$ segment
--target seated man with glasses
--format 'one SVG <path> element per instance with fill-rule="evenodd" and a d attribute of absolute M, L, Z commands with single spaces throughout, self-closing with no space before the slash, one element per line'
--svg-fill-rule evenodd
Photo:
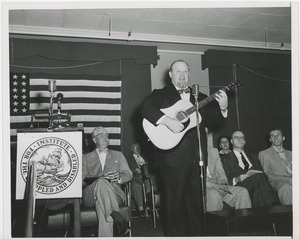
<path fill-rule="evenodd" d="M 95 207 L 96 209 L 98 220 L 98 237 L 113 237 L 113 225 L 114 223 L 120 237 L 127 233 L 128 229 L 125 221 L 120 213 L 119 205 L 124 204 L 126 197 L 120 186 L 120 185 L 131 180 L 132 178 L 132 173 L 124 156 L 121 152 L 113 150 L 107 148 L 109 144 L 109 133 L 102 127 L 97 127 L 92 131 L 91 136 L 96 146 L 95 150 L 89 153 L 83 155 L 82 162 L 83 193 L 83 202 L 85 206 L 91 207 Z"/>
<path fill-rule="evenodd" d="M 244 151 L 244 147 L 246 143 L 245 134 L 241 131 L 233 131 L 231 142 L 233 146 L 233 151 L 227 154 L 222 158 L 222 162 L 229 184 L 236 186 L 244 187 L 248 190 L 251 200 L 253 208 L 270 206 L 275 205 L 280 205 L 279 199 L 277 195 L 269 183 L 267 177 L 263 172 L 263 170 L 259 160 L 257 156 Z"/>

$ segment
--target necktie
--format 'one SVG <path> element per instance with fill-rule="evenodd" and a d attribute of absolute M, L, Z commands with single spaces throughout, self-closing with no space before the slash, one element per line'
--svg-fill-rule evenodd
<path fill-rule="evenodd" d="M 246 160 L 243 154 L 241 152 L 240 155 L 241 153 L 241 158 L 243 163 L 245 167 L 244 168 L 245 171 L 247 172 L 249 168 L 249 164 Z"/>
<path fill-rule="evenodd" d="M 188 88 L 182 90 L 178 90 L 179 94 L 182 94 L 183 92 L 188 93 L 190 93 L 190 89 Z"/>

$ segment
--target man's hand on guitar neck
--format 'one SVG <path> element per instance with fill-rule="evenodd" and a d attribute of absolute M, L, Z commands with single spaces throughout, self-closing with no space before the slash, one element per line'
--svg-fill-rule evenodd
<path fill-rule="evenodd" d="M 174 133 L 179 133 L 184 129 L 184 125 L 178 120 L 170 117 L 166 115 L 162 117 L 159 123 L 160 124 L 162 124 L 166 126 Z"/>
<path fill-rule="evenodd" d="M 220 107 L 221 111 L 226 111 L 228 106 L 228 100 L 227 95 L 223 90 L 219 90 L 219 91 L 215 96 L 216 101 L 218 102 Z"/>

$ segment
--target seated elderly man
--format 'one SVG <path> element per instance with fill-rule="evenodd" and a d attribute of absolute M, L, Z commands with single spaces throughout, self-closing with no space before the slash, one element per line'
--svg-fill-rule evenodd
<path fill-rule="evenodd" d="M 251 208 L 251 200 L 248 192 L 246 188 L 236 186 L 232 186 L 228 185 L 228 181 L 224 171 L 218 151 L 216 148 L 208 148 L 208 157 L 207 180 L 206 184 L 207 186 L 207 211 L 218 211 L 223 209 L 223 201 L 227 203 L 230 206 L 236 209 L 247 208 Z"/>
<path fill-rule="evenodd" d="M 97 127 L 92 132 L 91 136 L 96 146 L 95 150 L 87 154 L 83 155 L 82 167 L 83 187 L 83 202 L 85 206 L 95 207 L 96 209 L 98 220 L 98 237 L 113 237 L 113 223 L 115 222 L 116 227 L 118 230 L 119 236 L 126 234 L 128 230 L 125 220 L 121 217 L 119 206 L 124 203 L 126 197 L 120 186 L 122 184 L 132 179 L 132 173 L 129 167 L 126 159 L 122 153 L 117 151 L 108 149 L 109 141 L 109 136 L 107 131 L 102 127 Z"/>
<path fill-rule="evenodd" d="M 269 133 L 269 139 L 272 144 L 269 148 L 260 152 L 258 156 L 264 171 L 267 176 L 269 181 L 271 185 L 277 193 L 280 200 L 281 204 L 288 205 L 292 204 L 292 152 L 288 150 L 283 148 L 283 141 L 286 139 L 283 135 L 282 130 L 274 126 Z"/>

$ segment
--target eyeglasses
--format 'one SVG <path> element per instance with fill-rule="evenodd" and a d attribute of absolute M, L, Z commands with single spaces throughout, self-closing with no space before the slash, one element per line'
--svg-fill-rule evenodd
<path fill-rule="evenodd" d="M 235 136 L 231 138 L 234 138 L 232 139 L 239 140 L 243 140 L 244 142 L 245 138 L 244 136 Z"/>
<path fill-rule="evenodd" d="M 94 138 L 96 137 L 103 138 L 108 138 L 109 137 L 108 133 L 102 133 L 95 135 Z"/>

